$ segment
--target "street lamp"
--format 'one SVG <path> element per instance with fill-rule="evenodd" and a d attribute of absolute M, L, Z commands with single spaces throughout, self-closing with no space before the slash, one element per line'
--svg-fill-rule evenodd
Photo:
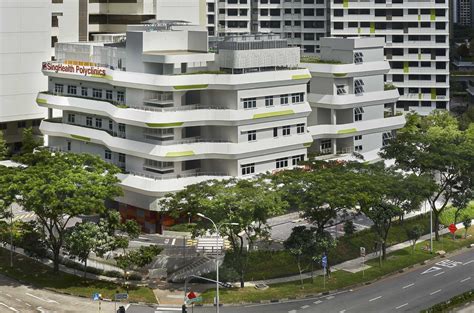
<path fill-rule="evenodd" d="M 210 218 L 201 213 L 197 213 L 198 216 L 205 219 L 209 220 L 213 225 L 215 229 L 216 233 L 216 239 L 217 237 L 216 244 L 216 256 L 215 260 L 216 266 L 216 312 L 219 313 L 219 264 L 217 250 L 219 246 L 219 229 L 222 225 L 231 225 L 235 226 L 240 224 L 236 223 L 223 223 L 218 226 L 220 227 L 218 227 L 214 221 Z"/>

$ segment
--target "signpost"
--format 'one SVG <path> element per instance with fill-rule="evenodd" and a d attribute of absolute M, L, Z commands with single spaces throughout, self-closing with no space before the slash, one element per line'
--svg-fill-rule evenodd
<path fill-rule="evenodd" d="M 327 257 L 324 253 L 321 260 L 321 262 L 323 269 L 323 289 L 325 289 L 325 281 L 326 273 L 327 261 Z"/>
<path fill-rule="evenodd" d="M 194 303 L 201 302 L 203 300 L 201 296 L 198 297 L 192 290 L 187 296 L 186 298 L 186 302 L 187 304 L 191 304 L 192 308 L 192 312 L 191 310 L 192 313 L 194 308 Z"/>
<path fill-rule="evenodd" d="M 452 223 L 451 225 L 450 223 L 448 230 L 449 228 L 449 230 L 453 235 L 453 240 L 455 237 L 455 235 L 454 235 L 457 230 L 457 229 L 456 225 Z"/>
<path fill-rule="evenodd" d="M 360 256 L 363 257 L 362 266 L 363 278 L 365 275 L 365 261 L 366 251 L 365 247 L 360 247 Z"/>
<path fill-rule="evenodd" d="M 101 311 L 101 294 L 97 293 L 94 293 L 92 296 L 93 301 L 98 301 L 98 312 L 100 313 Z"/>
<path fill-rule="evenodd" d="M 128 299 L 128 293 L 116 293 L 114 297 L 115 307 L 115 311 L 117 311 L 116 307 L 117 301 L 126 300 Z"/>

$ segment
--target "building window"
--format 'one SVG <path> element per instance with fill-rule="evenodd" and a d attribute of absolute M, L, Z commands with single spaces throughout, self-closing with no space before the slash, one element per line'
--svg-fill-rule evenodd
<path fill-rule="evenodd" d="M 265 105 L 266 107 L 273 106 L 273 96 L 266 96 L 265 99 Z"/>
<path fill-rule="evenodd" d="M 93 88 L 93 97 L 96 98 L 102 98 L 102 90 L 100 89 Z"/>
<path fill-rule="evenodd" d="M 72 85 L 68 85 L 68 94 L 75 95 L 77 94 L 77 87 Z"/>
<path fill-rule="evenodd" d="M 32 120 L 32 126 L 35 127 L 39 127 L 41 123 L 41 119 L 34 119 L 36 120 Z"/>
<path fill-rule="evenodd" d="M 393 138 L 393 136 L 391 132 L 386 132 L 382 134 L 383 142 L 382 141 L 382 146 L 387 146 L 392 138 Z"/>
<path fill-rule="evenodd" d="M 292 103 L 299 103 L 304 101 L 304 93 L 295 93 L 297 94 L 292 94 Z"/>
<path fill-rule="evenodd" d="M 355 141 L 362 140 L 362 135 L 356 135 L 358 136 L 354 136 L 354 139 Z"/>
<path fill-rule="evenodd" d="M 26 126 L 26 121 L 18 121 L 17 123 L 17 127 L 20 128 L 25 128 Z"/>
<path fill-rule="evenodd" d="M 362 107 L 359 107 L 354 109 L 354 120 L 357 121 L 361 121 L 363 116 L 364 110 Z"/>
<path fill-rule="evenodd" d="M 86 119 L 86 126 L 92 127 L 92 117 L 87 116 Z"/>
<path fill-rule="evenodd" d="M 64 85 L 62 84 L 55 84 L 55 93 L 63 93 L 64 87 Z"/>
<path fill-rule="evenodd" d="M 125 124 L 121 123 L 119 123 L 118 126 L 118 130 L 119 132 L 123 132 L 123 134 L 126 130 L 126 128 Z"/>
<path fill-rule="evenodd" d="M 345 85 L 336 85 L 337 91 L 337 95 L 343 95 L 347 93 L 345 87 Z"/>
<path fill-rule="evenodd" d="M 75 123 L 75 114 L 68 114 L 68 122 L 71 123 Z"/>
<path fill-rule="evenodd" d="M 112 152 L 109 150 L 105 150 L 105 159 L 107 160 L 111 160 L 112 158 Z"/>
<path fill-rule="evenodd" d="M 291 130 L 290 126 L 283 126 L 282 129 L 283 136 L 289 136 L 291 134 Z"/>
<path fill-rule="evenodd" d="M 102 119 L 100 118 L 96 118 L 95 123 L 95 127 L 98 128 L 102 128 Z"/>
<path fill-rule="evenodd" d="M 358 145 L 354 147 L 355 152 L 361 152 L 363 149 L 362 145 Z"/>
<path fill-rule="evenodd" d="M 293 156 L 292 159 L 292 165 L 294 166 L 299 165 L 297 164 L 304 160 L 304 155 L 299 155 L 297 156 Z"/>
<path fill-rule="evenodd" d="M 54 48 L 56 43 L 58 42 L 58 37 L 56 36 L 52 36 L 51 39 L 51 48 Z"/>
<path fill-rule="evenodd" d="M 281 158 L 276 160 L 276 167 L 277 169 L 282 168 L 288 167 L 288 158 Z"/>
<path fill-rule="evenodd" d="M 283 94 L 285 95 L 280 95 L 280 104 L 284 105 L 289 103 L 288 100 L 288 96 L 289 98 L 288 94 Z"/>
<path fill-rule="evenodd" d="M 125 102 L 125 95 L 123 91 L 117 91 L 117 101 L 122 103 Z"/>
<path fill-rule="evenodd" d="M 354 63 L 357 64 L 363 63 L 363 53 L 361 52 L 355 52 L 354 55 Z"/>
<path fill-rule="evenodd" d="M 81 96 L 86 97 L 88 96 L 88 88 L 86 87 L 81 87 Z"/>
<path fill-rule="evenodd" d="M 299 134 L 304 133 L 305 129 L 305 124 L 303 123 L 299 124 L 296 125 L 298 135 Z"/>
<path fill-rule="evenodd" d="M 71 151 L 72 143 L 69 141 L 67 141 L 67 150 L 70 151 Z"/>
<path fill-rule="evenodd" d="M 243 99 L 243 105 L 244 109 L 255 108 L 256 108 L 256 98 L 245 98 L 247 99 Z"/>
<path fill-rule="evenodd" d="M 364 91 L 364 87 L 363 89 L 364 83 L 361 79 L 358 79 L 354 81 L 354 85 L 355 87 L 354 91 L 356 95 L 358 94 L 362 94 Z"/>
<path fill-rule="evenodd" d="M 329 149 L 331 149 L 332 145 L 331 139 L 324 139 L 326 140 L 322 140 L 320 145 L 320 149 L 323 151 Z"/>
<path fill-rule="evenodd" d="M 273 130 L 273 137 L 278 137 L 278 127 L 274 127 Z"/>
<path fill-rule="evenodd" d="M 7 128 L 7 123 L 0 123 L 0 130 L 6 130 Z"/>
<path fill-rule="evenodd" d="M 111 120 L 109 120 L 108 127 L 109 125 L 109 130 L 113 130 L 113 121 Z"/>
<path fill-rule="evenodd" d="M 118 162 L 123 163 L 127 162 L 126 161 L 126 155 L 122 153 L 118 153 Z"/>
<path fill-rule="evenodd" d="M 108 100 L 112 100 L 113 98 L 113 91 L 111 90 L 106 90 L 106 99 Z"/>
<path fill-rule="evenodd" d="M 255 130 L 253 131 L 249 131 L 247 132 L 248 140 L 249 141 L 256 141 L 256 132 Z"/>
<path fill-rule="evenodd" d="M 241 169 L 242 175 L 246 175 L 255 173 L 255 163 L 253 163 L 249 164 L 241 165 Z"/>

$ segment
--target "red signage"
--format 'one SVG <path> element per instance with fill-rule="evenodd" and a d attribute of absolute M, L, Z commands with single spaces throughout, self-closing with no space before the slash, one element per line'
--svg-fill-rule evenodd
<path fill-rule="evenodd" d="M 93 76 L 106 76 L 106 69 L 98 67 L 92 66 L 75 65 L 63 64 L 56 63 L 44 62 L 42 66 L 42 71 L 52 71 L 57 73 L 60 72 L 68 73 L 79 74 L 86 76 L 88 75 Z"/>
<path fill-rule="evenodd" d="M 455 224 L 450 224 L 448 228 L 451 233 L 454 234 L 456 232 L 457 228 Z"/>
<path fill-rule="evenodd" d="M 195 293 L 192 291 L 187 295 L 188 300 L 189 299 L 193 299 L 197 297 Z"/>

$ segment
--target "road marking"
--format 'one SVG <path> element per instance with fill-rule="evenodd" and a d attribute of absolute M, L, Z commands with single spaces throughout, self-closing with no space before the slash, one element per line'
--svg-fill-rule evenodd
<path fill-rule="evenodd" d="M 155 309 L 155 313 L 157 312 L 164 311 L 182 311 L 182 309 L 181 308 L 171 307 L 172 308 L 164 307 L 158 307 L 156 308 Z"/>
<path fill-rule="evenodd" d="M 175 245 L 176 239 L 177 238 L 173 238 L 171 245 Z"/>
<path fill-rule="evenodd" d="M 309 305 L 305 305 L 300 308 L 303 309 L 309 308 Z"/>
<path fill-rule="evenodd" d="M 408 285 L 407 285 L 401 288 L 404 289 L 411 287 L 415 285 L 416 284 L 412 283 Z"/>
<path fill-rule="evenodd" d="M 329 300 L 330 300 L 334 298 L 334 296 L 330 295 L 332 296 L 327 296 L 326 299 Z"/>
<path fill-rule="evenodd" d="M 267 303 L 257 304 L 246 305 L 243 307 L 247 308 L 252 307 L 266 306 L 277 305 L 281 305 L 281 303 L 294 303 L 301 302 L 312 301 L 317 299 L 321 299 L 324 298 L 319 296 L 317 297 L 291 300 L 280 302 Z M 333 294 L 333 296 L 349 292 L 349 290 L 343 290 Z"/>
<path fill-rule="evenodd" d="M 474 262 L 474 260 L 470 260 L 470 261 L 464 263 L 461 265 L 466 265 L 471 263 Z"/>
<path fill-rule="evenodd" d="M 16 301 L 21 302 L 23 301 L 17 298 L 15 298 Z"/>
<path fill-rule="evenodd" d="M 316 300 L 318 301 L 312 302 L 317 305 L 318 304 L 319 304 L 323 302 L 320 300 Z"/>
<path fill-rule="evenodd" d="M 0 302 L 0 305 L 4 306 L 14 312 L 20 312 L 14 308 L 9 306 L 4 303 Z"/>
<path fill-rule="evenodd" d="M 41 313 L 47 313 L 47 311 L 43 310 L 42 307 L 37 307 L 37 310 Z"/>
<path fill-rule="evenodd" d="M 471 277 L 468 277 L 460 281 L 461 283 L 471 279 Z"/>
<path fill-rule="evenodd" d="M 371 299 L 368 301 L 371 302 L 377 300 L 381 298 L 382 298 L 382 296 L 378 296 L 378 297 Z"/>
<path fill-rule="evenodd" d="M 436 271 L 441 270 L 442 270 L 442 268 L 434 266 L 435 267 L 432 267 L 428 269 L 421 273 L 421 275 Z"/>
<path fill-rule="evenodd" d="M 433 295 L 441 291 L 441 289 L 435 291 L 431 293 L 429 294 L 432 295 Z"/>
<path fill-rule="evenodd" d="M 53 303 L 60 304 L 57 301 L 49 299 L 44 299 L 36 296 L 29 293 L 26 293 L 26 295 L 48 303 Z"/>
<path fill-rule="evenodd" d="M 444 271 L 439 273 L 438 273 L 432 276 L 435 276 L 433 277 L 438 276 L 445 273 Z"/>
<path fill-rule="evenodd" d="M 395 309 L 399 309 L 403 307 L 408 305 L 408 303 L 404 303 L 406 304 L 403 304 L 395 308 Z"/>
<path fill-rule="evenodd" d="M 25 302 L 25 303 L 28 307 L 32 307 L 31 306 L 29 303 Z"/>
<path fill-rule="evenodd" d="M 167 238 L 164 240 L 164 244 L 168 244 L 169 242 L 169 238 Z"/>
<path fill-rule="evenodd" d="M 345 313 L 346 309 L 339 311 L 339 313 Z"/>
<path fill-rule="evenodd" d="M 294 310 L 290 310 L 292 311 L 288 311 L 288 313 L 296 313 L 298 311 Z"/>

